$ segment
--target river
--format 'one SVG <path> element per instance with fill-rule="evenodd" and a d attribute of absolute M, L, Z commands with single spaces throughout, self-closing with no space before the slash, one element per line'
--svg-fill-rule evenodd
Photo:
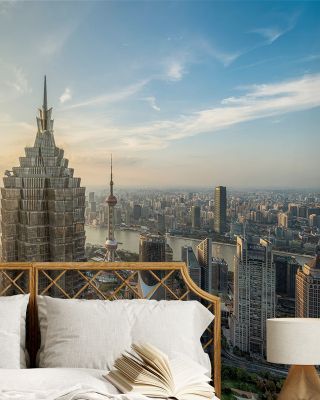
<path fill-rule="evenodd" d="M 130 230 L 125 230 L 115 229 L 115 236 L 118 242 L 120 242 L 119 247 L 121 249 L 127 250 L 135 253 L 139 253 L 139 232 Z M 196 248 L 200 241 L 201 240 L 184 238 L 173 236 L 167 236 L 167 242 L 173 250 L 173 261 L 181 261 L 181 247 L 187 245 L 192 247 L 196 254 Z M 212 255 L 215 257 L 224 258 L 228 264 L 230 270 L 233 270 L 233 261 L 236 250 L 236 246 L 231 244 L 214 242 L 212 246 Z M 105 243 L 107 232 L 106 228 L 86 226 L 87 243 L 102 245 Z M 293 254 L 301 265 L 312 258 L 309 256 L 305 256 L 298 254 Z"/>

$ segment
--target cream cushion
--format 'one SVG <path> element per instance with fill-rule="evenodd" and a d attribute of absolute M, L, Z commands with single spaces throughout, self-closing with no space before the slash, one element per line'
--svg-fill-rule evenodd
<path fill-rule="evenodd" d="M 130 350 L 131 344 L 148 342 L 156 346 L 171 357 L 176 353 L 183 353 L 208 368 L 208 358 L 202 348 L 200 341 L 201 335 L 213 319 L 213 315 L 202 305 L 196 301 L 167 301 L 145 300 L 118 300 L 114 301 L 57 299 L 45 296 L 38 296 L 37 302 L 41 335 L 41 346 L 39 354 L 39 363 L 40 367 L 52 368 L 56 367 L 69 368 L 83 368 L 110 369 L 113 365 L 115 360 L 126 350 Z"/>
<path fill-rule="evenodd" d="M 26 356 L 25 358 L 26 351 L 25 346 L 26 332 L 26 312 L 29 296 L 30 295 L 16 295 L 12 296 L 0 296 L 0 368 L 17 369 L 22 368 L 26 368 Z"/>

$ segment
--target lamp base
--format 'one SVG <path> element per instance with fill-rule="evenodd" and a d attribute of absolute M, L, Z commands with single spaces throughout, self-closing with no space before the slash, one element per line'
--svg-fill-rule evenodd
<path fill-rule="evenodd" d="M 308 366 L 300 365 L 291 366 L 286 380 L 278 397 L 278 400 L 320 400 L 320 378 L 314 366 L 306 365 Z"/>

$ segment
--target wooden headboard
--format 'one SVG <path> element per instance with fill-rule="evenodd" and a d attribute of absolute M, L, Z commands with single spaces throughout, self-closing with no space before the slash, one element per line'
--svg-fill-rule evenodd
<path fill-rule="evenodd" d="M 215 316 L 214 321 L 204 334 L 202 338 L 203 347 L 209 354 L 213 368 L 213 381 L 217 396 L 221 397 L 221 307 L 219 297 L 209 294 L 198 287 L 190 277 L 187 266 L 181 262 L 158 263 L 124 262 L 110 263 L 104 262 L 58 263 L 54 262 L 46 263 L 0 263 L 0 296 L 5 296 L 17 294 L 30 294 L 28 310 L 27 335 L 27 346 L 30 354 L 31 366 L 35 366 L 35 357 L 40 344 L 40 337 L 37 316 L 36 295 L 43 295 L 64 298 L 103 299 L 107 300 L 142 298 L 146 299 L 187 300 L 198 300 L 210 310 Z"/>

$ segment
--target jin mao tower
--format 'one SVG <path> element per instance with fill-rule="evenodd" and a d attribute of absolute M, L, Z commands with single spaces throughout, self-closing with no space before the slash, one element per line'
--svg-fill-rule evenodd
<path fill-rule="evenodd" d="M 25 156 L 19 158 L 20 165 L 9 170 L 5 171 L 4 186 L 1 190 L 2 198 L 2 206 L 1 210 L 2 218 L 2 261 L 85 261 L 85 239 L 84 222 L 85 200 L 85 187 L 80 187 L 80 178 L 74 177 L 74 170 L 68 166 L 68 160 L 64 156 L 64 150 L 56 146 L 53 130 L 52 107 L 48 110 L 46 76 L 44 82 L 43 104 L 37 119 L 37 131 L 34 146 L 25 148 Z"/>

